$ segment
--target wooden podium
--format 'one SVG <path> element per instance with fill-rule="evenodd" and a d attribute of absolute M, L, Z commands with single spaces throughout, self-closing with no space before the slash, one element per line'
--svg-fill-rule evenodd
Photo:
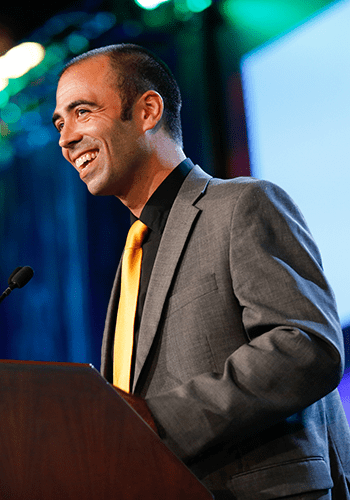
<path fill-rule="evenodd" d="M 0 361 L 0 499 L 21 500 L 194 500 L 209 500 L 213 498 L 209 492 L 161 441 L 158 437 L 137 414 L 100 375 L 91 365 L 83 364 Z"/>

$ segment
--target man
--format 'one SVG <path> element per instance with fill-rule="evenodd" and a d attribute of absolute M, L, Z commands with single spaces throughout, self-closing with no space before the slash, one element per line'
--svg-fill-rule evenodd
<path fill-rule="evenodd" d="M 159 434 L 164 441 L 193 471 L 214 494 L 216 499 L 349 499 L 350 462 L 349 431 L 336 388 L 342 375 L 343 363 L 342 335 L 332 292 L 323 274 L 318 250 L 299 211 L 283 191 L 270 183 L 247 178 L 224 181 L 212 178 L 186 158 L 182 148 L 180 117 L 181 98 L 176 82 L 166 66 L 143 48 L 132 45 L 118 45 L 90 52 L 73 60 L 65 69 L 58 84 L 56 109 L 52 120 L 60 133 L 59 143 L 65 157 L 76 169 L 92 194 L 117 196 L 131 211 L 133 221 L 139 219 L 149 228 L 143 244 L 142 267 L 127 391 L 116 388 Z M 114 355 L 115 333 L 122 274 L 119 267 L 111 296 L 103 341 L 101 373 L 113 383 L 113 364 L 119 364 L 119 349 Z"/>

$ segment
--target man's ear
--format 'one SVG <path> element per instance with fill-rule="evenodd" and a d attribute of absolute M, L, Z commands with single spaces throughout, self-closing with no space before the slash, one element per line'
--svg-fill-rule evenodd
<path fill-rule="evenodd" d="M 151 130 L 155 131 L 158 129 L 157 124 L 159 124 L 163 115 L 164 107 L 163 99 L 159 93 L 153 90 L 148 90 L 140 97 L 136 105 L 138 117 L 139 117 L 141 127 L 144 132 Z"/>

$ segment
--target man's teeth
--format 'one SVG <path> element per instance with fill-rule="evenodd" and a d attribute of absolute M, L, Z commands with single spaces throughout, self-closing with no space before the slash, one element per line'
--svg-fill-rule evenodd
<path fill-rule="evenodd" d="M 98 153 L 96 152 L 90 152 L 81 156 L 75 161 L 76 167 L 81 167 L 83 164 L 96 158 Z"/>

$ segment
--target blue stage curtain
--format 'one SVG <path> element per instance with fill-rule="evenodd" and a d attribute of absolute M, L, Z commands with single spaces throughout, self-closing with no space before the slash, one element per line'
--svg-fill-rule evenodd
<path fill-rule="evenodd" d="M 17 266 L 31 265 L 35 272 L 33 279 L 22 289 L 13 291 L 0 305 L 0 357 L 11 359 L 80 362 L 89 362 L 99 368 L 100 350 L 104 317 L 111 285 L 122 248 L 124 233 L 127 229 L 128 215 L 119 202 L 114 198 L 91 205 L 91 196 L 73 168 L 63 158 L 57 144 L 58 134 L 42 127 L 37 133 L 53 134 L 48 143 L 38 148 L 28 143 L 28 136 L 22 134 L 17 140 L 27 141 L 18 151 L 22 151 L 21 156 L 16 156 L 6 170 L 0 171 L 0 190 L 2 213 L 0 228 L 1 245 L 0 250 L 0 284 L 3 291 L 7 286 L 7 278 Z M 92 272 L 90 268 L 92 260 L 95 264 Z"/>

